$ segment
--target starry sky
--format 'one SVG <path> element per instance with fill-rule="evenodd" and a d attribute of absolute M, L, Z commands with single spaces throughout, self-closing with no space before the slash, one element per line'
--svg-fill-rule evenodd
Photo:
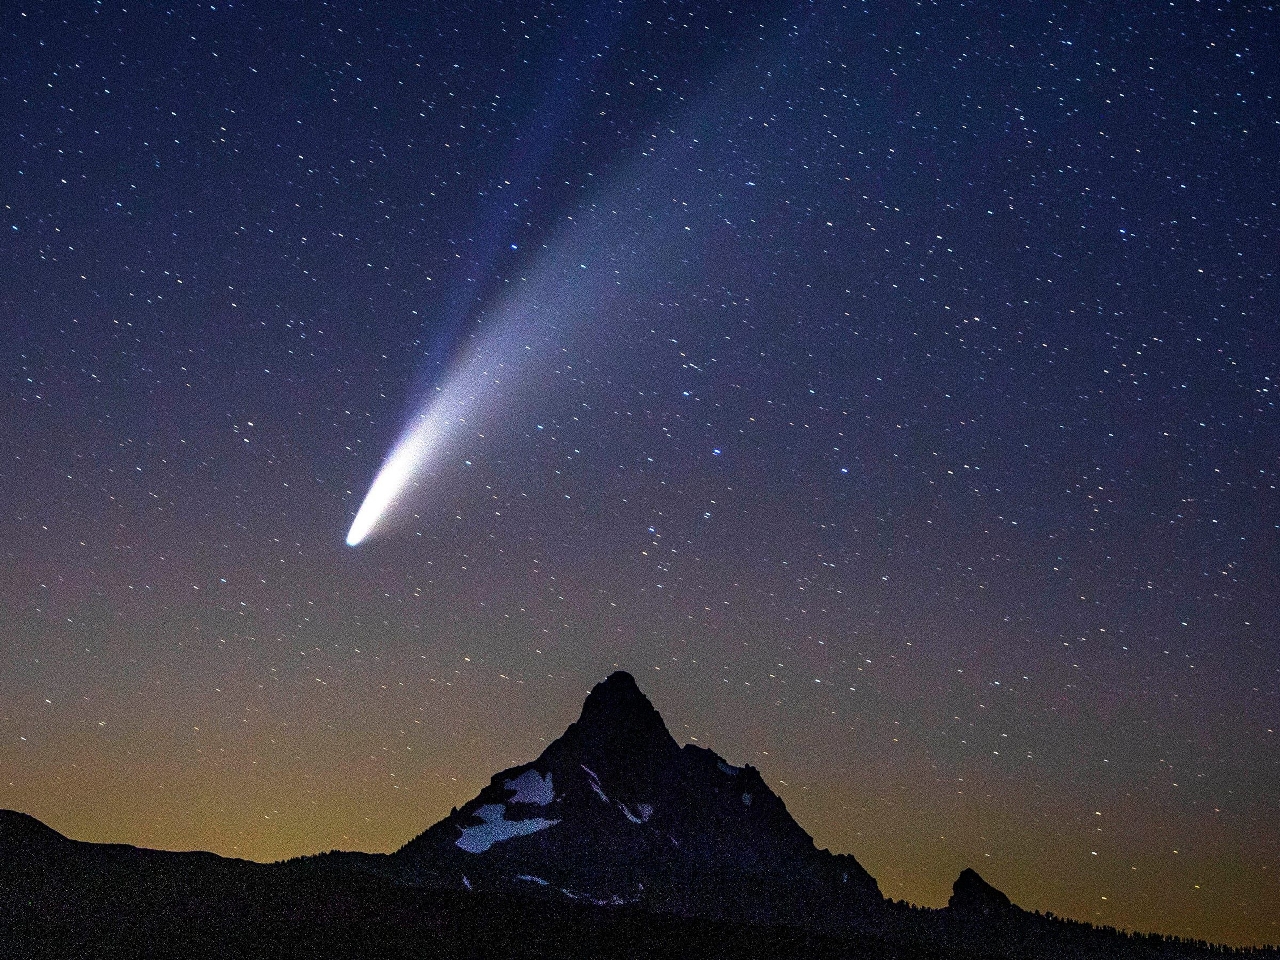
<path fill-rule="evenodd" d="M 1189 2 L 698 3 L 655 0 L 407 4 L 13 0 L 0 6 L 0 530 L 0 806 L 31 813 L 71 836 L 270 860 L 329 849 L 393 850 L 563 731 L 590 686 L 616 667 L 632 671 L 677 736 L 757 766 L 820 846 L 855 854 L 892 897 L 941 906 L 959 869 L 971 865 L 1022 906 L 1106 924 L 1244 944 L 1280 941 L 1280 455 L 1277 254 L 1280 249 L 1280 22 L 1269 3 Z M 420 410 L 467 401 L 375 534 L 354 550 L 343 539 L 380 465 Z"/>

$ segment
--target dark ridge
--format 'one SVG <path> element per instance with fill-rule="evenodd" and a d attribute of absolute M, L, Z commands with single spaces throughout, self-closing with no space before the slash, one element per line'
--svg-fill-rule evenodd
<path fill-rule="evenodd" d="M 34 817 L 17 811 L 9 810 L 0 810 L 0 842 L 9 843 L 28 842 L 51 843 L 67 840 L 64 836 Z"/>
<path fill-rule="evenodd" d="M 579 719 L 566 733 L 565 738 L 590 742 L 597 746 L 622 752 L 670 753 L 678 749 L 660 714 L 640 689 L 632 675 L 624 671 L 616 671 L 594 687 L 585 700 Z"/>
<path fill-rule="evenodd" d="M 580 722 L 594 724 L 606 724 L 625 719 L 643 718 L 664 726 L 658 712 L 640 689 L 632 675 L 624 671 L 616 671 L 594 686 L 585 699 L 580 717 Z"/>
<path fill-rule="evenodd" d="M 972 868 L 964 868 L 953 885 L 953 892 L 947 905 L 955 911 L 986 914 L 1008 912 L 1016 909 L 1007 895 L 988 883 Z"/>

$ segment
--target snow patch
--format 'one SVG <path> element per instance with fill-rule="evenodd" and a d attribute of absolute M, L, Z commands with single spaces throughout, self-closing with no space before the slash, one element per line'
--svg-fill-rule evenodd
<path fill-rule="evenodd" d="M 465 887 L 469 891 L 473 890 L 472 885 L 466 875 L 462 875 L 462 881 Z"/>
<path fill-rule="evenodd" d="M 517 791 L 509 802 L 546 806 L 555 799 L 551 771 L 542 776 L 535 769 L 528 769 L 517 777 L 504 782 L 505 789 Z"/>
<path fill-rule="evenodd" d="M 750 806 L 752 803 L 752 794 L 748 792 L 744 792 L 742 795 L 742 801 L 745 806 Z"/>
<path fill-rule="evenodd" d="M 549 882 L 546 880 L 537 876 L 521 874 L 516 877 L 517 880 L 532 882 L 544 886 L 548 886 Z"/>
<path fill-rule="evenodd" d="M 729 764 L 723 760 L 718 760 L 717 764 L 719 769 L 726 774 L 731 776 L 735 776 L 742 772 L 743 768 L 734 766 Z"/>
<path fill-rule="evenodd" d="M 465 851 L 478 854 L 486 851 L 496 843 L 516 837 L 531 834 L 553 826 L 561 821 L 536 818 L 515 821 L 505 820 L 506 804 L 487 804 L 477 809 L 474 814 L 483 823 L 461 829 L 461 834 L 455 844 Z"/>
<path fill-rule="evenodd" d="M 580 764 L 581 768 L 588 774 L 590 787 L 600 799 L 606 803 L 610 802 L 608 797 L 603 791 L 598 778 L 594 771 L 584 764 Z"/>
<path fill-rule="evenodd" d="M 612 894 L 605 898 L 598 898 L 588 894 L 565 887 L 560 887 L 558 891 L 570 900 L 582 900 L 600 906 L 621 906 L 639 902 L 639 896 L 627 900 L 616 894 Z M 534 877 L 521 877 L 518 879 L 539 880 Z M 643 892 L 643 884 L 639 889 Z M 543 883 L 546 881 L 537 881 Z"/>
<path fill-rule="evenodd" d="M 619 802 L 618 805 L 626 818 L 633 823 L 638 824 L 642 824 L 647 822 L 653 814 L 654 809 L 650 804 L 642 803 L 637 806 L 638 815 L 633 813 L 625 803 Z"/>

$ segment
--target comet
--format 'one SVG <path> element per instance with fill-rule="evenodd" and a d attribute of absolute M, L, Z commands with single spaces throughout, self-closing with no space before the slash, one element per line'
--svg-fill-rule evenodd
<path fill-rule="evenodd" d="M 519 326 L 502 336 L 486 338 L 475 345 L 476 349 L 456 367 L 420 408 L 380 467 L 351 525 L 345 541 L 349 547 L 359 546 L 385 524 L 387 518 L 433 462 L 438 461 L 449 446 L 474 430 L 499 399 L 507 399 L 508 374 L 531 353 L 528 328 Z"/>
<path fill-rule="evenodd" d="M 401 495 L 439 442 L 440 434 L 429 413 L 424 413 L 394 447 L 377 474 L 357 513 L 346 538 L 346 545 L 356 547 L 367 538 L 382 518 Z"/>
<path fill-rule="evenodd" d="M 425 470 L 431 461 L 439 456 L 444 446 L 465 426 L 481 395 L 479 388 L 500 381 L 474 362 L 457 373 L 421 407 L 417 416 L 406 429 L 381 466 L 354 519 L 346 538 L 347 546 L 354 547 L 362 543 L 381 525 L 388 514 Z"/>

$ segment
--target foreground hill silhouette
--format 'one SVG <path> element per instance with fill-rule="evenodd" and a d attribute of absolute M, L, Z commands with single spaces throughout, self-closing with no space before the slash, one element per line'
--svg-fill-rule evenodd
<path fill-rule="evenodd" d="M 72 841 L 25 814 L 0 810 L 0 955 L 20 957 L 771 957 L 1018 958 L 1280 956 L 1276 950 L 1233 950 L 1169 938 L 1128 935 L 1022 911 L 970 869 L 959 875 L 948 907 L 934 911 L 887 901 L 855 857 L 819 850 L 754 768 L 731 766 L 709 749 L 675 743 L 660 716 L 627 673 L 615 673 L 591 690 L 578 721 L 532 762 L 498 773 L 478 796 L 392 854 L 333 853 L 274 864 Z"/>

